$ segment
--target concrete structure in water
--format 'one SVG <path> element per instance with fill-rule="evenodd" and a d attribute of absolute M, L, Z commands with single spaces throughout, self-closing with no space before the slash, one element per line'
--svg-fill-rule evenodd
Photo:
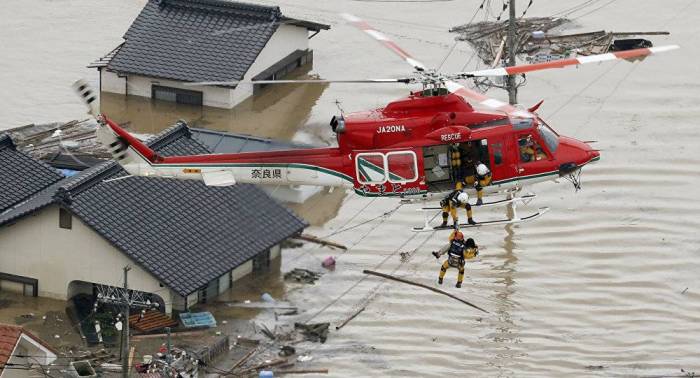
<path fill-rule="evenodd" d="M 122 267 L 130 264 L 129 288 L 140 292 L 167 311 L 185 311 L 194 304 L 209 301 L 248 273 L 264 270 L 280 253 L 280 243 L 302 231 L 307 224 L 253 185 L 240 185 L 224 188 L 205 187 L 201 182 L 125 176 L 126 172 L 114 161 L 105 161 L 70 178 L 17 150 L 9 136 L 0 136 L 0 290 L 18 291 L 28 295 L 68 299 L 78 294 L 94 295 L 106 287 L 122 286 Z M 183 123 L 179 123 L 149 141 L 150 146 L 164 155 L 211 153 L 209 149 L 192 138 L 189 128 Z"/>
<path fill-rule="evenodd" d="M 328 25 L 285 17 L 278 7 L 264 6 L 221 0 L 149 0 L 144 8 L 124 36 L 125 41 L 104 57 L 88 65 L 100 71 L 100 91 L 145 97 L 185 104 L 200 105 L 230 109 L 252 95 L 259 87 L 248 84 L 233 86 L 184 86 L 189 82 L 280 79 L 299 67 L 311 65 L 314 53 L 309 49 L 308 40 L 320 31 L 330 29 Z"/>

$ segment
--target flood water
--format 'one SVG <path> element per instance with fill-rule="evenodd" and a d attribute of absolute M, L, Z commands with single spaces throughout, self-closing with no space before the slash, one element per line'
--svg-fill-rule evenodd
<path fill-rule="evenodd" d="M 361 198 L 348 194 L 339 209 L 322 209 L 326 216 L 308 231 L 352 247 L 345 253 L 312 247 L 285 251 L 281 270 L 303 267 L 319 269 L 320 260 L 331 254 L 338 258 L 337 270 L 325 274 L 315 286 L 288 292 L 289 299 L 305 309 L 300 320 L 341 322 L 362 306 L 366 310 L 312 352 L 316 366 L 329 368 L 332 376 L 634 376 L 683 375 L 682 370 L 700 372 L 700 232 L 700 168 L 698 120 L 700 116 L 700 48 L 696 41 L 700 28 L 700 0 L 649 2 L 621 0 L 610 3 L 598 2 L 580 15 L 609 4 L 576 20 L 569 31 L 580 32 L 604 29 L 617 31 L 668 30 L 671 36 L 653 38 L 657 45 L 678 43 L 683 49 L 635 63 L 619 62 L 531 74 L 518 99 L 528 107 L 544 98 L 540 113 L 558 132 L 584 140 L 594 140 L 603 153 L 600 163 L 583 169 L 583 189 L 576 193 L 568 182 L 541 184 L 529 189 L 539 195 L 521 214 L 545 205 L 553 209 L 538 221 L 512 226 L 484 228 L 469 233 L 482 247 L 480 259 L 468 265 L 464 287 L 455 289 L 456 271 L 449 270 L 442 288 L 490 311 L 486 314 L 426 290 L 362 275 L 362 269 L 373 269 L 435 286 L 439 265 L 430 253 L 445 243 L 446 234 L 413 234 L 410 229 L 423 219 L 413 206 L 403 206 L 389 216 L 361 224 L 397 207 L 395 200 Z M 70 0 L 36 1 L 3 0 L 0 44 L 5 53 L 0 62 L 0 128 L 83 117 L 84 111 L 70 91 L 69 84 L 79 77 L 96 73 L 82 67 L 115 46 L 144 1 L 120 0 Z M 480 1 L 400 2 L 283 0 L 279 3 L 286 14 L 332 24 L 332 28 L 310 40 L 316 56 L 314 72 L 325 78 L 396 77 L 410 72 L 405 64 L 361 33 L 339 21 L 338 12 L 353 12 L 383 31 L 429 66 L 439 66 L 453 44 L 448 28 L 468 21 Z M 301 105 L 286 124 L 284 113 L 274 115 L 283 139 L 332 140 L 326 121 L 337 112 L 336 99 L 347 112 L 377 107 L 407 93 L 408 88 L 389 86 L 335 85 L 320 89 L 288 89 Z M 145 100 L 140 118 L 133 117 L 134 126 L 150 133 L 166 127 L 174 118 Z M 231 122 L 232 113 L 211 116 L 190 115 L 228 130 L 255 133 L 248 122 Z M 528 16 L 547 16 L 583 1 L 535 1 Z M 472 53 L 466 45 L 458 45 L 442 67 L 444 71 L 460 70 Z M 477 220 L 502 217 L 500 209 L 476 210 Z M 266 128 L 263 136 L 277 136 L 273 128 Z M 504 94 L 496 91 L 490 94 L 504 100 Z M 210 117 L 227 119 L 219 124 Z"/>

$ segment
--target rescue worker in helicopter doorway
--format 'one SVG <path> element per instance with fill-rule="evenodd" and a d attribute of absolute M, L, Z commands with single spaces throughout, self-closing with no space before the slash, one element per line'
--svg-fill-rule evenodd
<path fill-rule="evenodd" d="M 459 272 L 456 287 L 460 289 L 464 278 L 465 266 L 466 260 L 470 260 L 478 256 L 478 247 L 473 239 L 469 238 L 465 242 L 463 232 L 456 230 L 451 233 L 449 240 L 450 242 L 448 246 L 438 251 L 432 253 L 438 260 L 443 254 L 448 253 L 448 259 L 444 261 L 440 269 L 438 284 L 442 284 L 446 272 L 449 267 L 457 268 Z"/>
<path fill-rule="evenodd" d="M 439 203 L 442 209 L 442 223 L 440 227 L 447 227 L 448 213 L 452 217 L 454 224 L 454 228 L 458 230 L 459 224 L 459 220 L 457 210 L 462 207 L 466 209 L 469 224 L 477 224 L 473 219 L 473 215 L 471 206 L 468 201 L 468 195 L 460 189 L 455 189 Z"/>
<path fill-rule="evenodd" d="M 480 162 L 476 166 L 476 177 L 475 181 L 474 186 L 477 192 L 477 200 L 476 205 L 483 205 L 483 187 L 490 185 L 492 178 L 491 172 L 487 166 Z"/>

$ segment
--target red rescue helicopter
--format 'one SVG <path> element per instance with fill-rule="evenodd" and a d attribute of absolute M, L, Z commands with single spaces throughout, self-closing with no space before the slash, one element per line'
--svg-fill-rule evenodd
<path fill-rule="evenodd" d="M 673 45 L 638 49 L 531 64 L 452 74 L 443 74 L 427 68 L 383 34 L 355 16 L 345 15 L 346 19 L 404 59 L 414 70 L 413 76 L 396 79 L 344 80 L 255 80 L 253 84 L 303 83 L 392 83 L 421 84 L 423 88 L 376 110 L 334 116 L 330 123 L 337 136 L 338 147 L 275 151 L 162 157 L 103 114 L 99 116 L 98 138 L 109 148 L 119 162 L 131 175 L 201 180 L 209 186 L 225 186 L 240 183 L 283 185 L 311 185 L 352 188 L 358 195 L 395 197 L 426 200 L 440 198 L 455 188 L 459 167 L 452 164 L 452 153 L 473 154 L 491 170 L 492 183 L 484 189 L 486 194 L 507 193 L 508 199 L 484 203 L 484 205 L 508 204 L 513 212 L 508 219 L 477 223 L 477 225 L 511 223 L 533 219 L 545 212 L 546 208 L 521 219 L 515 213 L 515 202 L 527 200 L 534 195 L 517 197 L 516 193 L 524 186 L 565 177 L 575 180 L 582 167 L 599 159 L 600 153 L 584 142 L 558 134 L 535 113 L 541 102 L 529 109 L 520 109 L 466 88 L 455 81 L 475 77 L 516 75 L 534 71 L 620 59 L 640 59 L 649 55 L 679 48 Z M 75 88 L 90 106 L 94 97 L 84 82 L 77 82 Z M 236 85 L 242 82 L 206 82 L 192 85 Z M 433 230 L 426 221 L 426 226 L 414 230 Z M 530 147 L 530 156 L 523 152 Z"/>

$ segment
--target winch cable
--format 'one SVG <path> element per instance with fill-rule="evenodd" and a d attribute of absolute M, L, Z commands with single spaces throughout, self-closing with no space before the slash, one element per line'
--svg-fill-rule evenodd
<path fill-rule="evenodd" d="M 336 303 L 366 279 L 370 276 L 365 275 L 344 291 L 337 297 L 318 311 L 305 321 L 305 323 L 308 323 Z M 388 255 L 372 269 L 375 270 L 379 268 L 398 252 L 414 239 L 419 233 L 414 233 L 411 237 L 407 239 L 398 247 L 394 251 Z M 415 248 L 413 252 L 417 251 L 420 248 L 435 234 L 434 230 L 419 246 Z M 440 213 L 436 213 L 431 220 L 431 221 L 435 219 Z M 376 229 L 376 227 L 369 231 L 371 232 Z"/>

